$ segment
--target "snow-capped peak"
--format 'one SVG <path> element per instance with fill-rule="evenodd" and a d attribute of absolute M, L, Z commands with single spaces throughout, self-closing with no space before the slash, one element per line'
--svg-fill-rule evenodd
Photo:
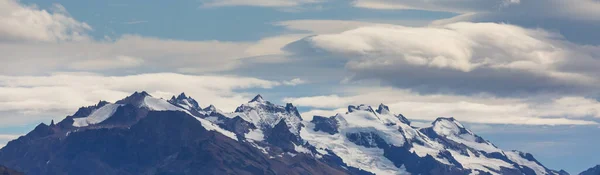
<path fill-rule="evenodd" d="M 153 97 L 145 91 L 140 92 L 136 92 L 129 96 L 123 99 L 116 102 L 116 104 L 125 105 L 130 104 L 136 107 L 140 108 L 144 108 L 148 109 L 152 111 L 164 111 L 168 110 L 173 111 L 183 111 L 185 110 L 181 107 L 176 106 L 167 101 L 163 99 Z"/>
<path fill-rule="evenodd" d="M 436 134 L 434 135 L 440 136 L 453 142 L 463 144 L 478 151 L 487 153 L 502 152 L 501 150 L 491 143 L 476 135 L 471 131 L 467 129 L 460 123 L 452 117 L 446 118 L 440 117 L 433 122 L 431 127 L 422 129 L 432 131 Z"/>
<path fill-rule="evenodd" d="M 260 94 L 256 95 L 251 101 L 248 102 L 250 103 L 255 102 L 264 103 L 265 101 L 261 95 Z"/>
<path fill-rule="evenodd" d="M 376 111 L 377 113 L 382 114 L 388 114 L 390 113 L 389 108 L 388 106 L 383 104 L 384 103 L 381 103 Z"/>
<path fill-rule="evenodd" d="M 279 122 L 284 121 L 288 126 L 290 132 L 296 135 L 299 135 L 299 132 L 302 125 L 302 121 L 301 117 L 296 108 L 292 104 L 288 104 L 285 106 L 277 105 L 263 99 L 261 95 L 258 95 L 246 104 L 243 104 L 237 108 L 234 113 L 225 114 L 223 115 L 228 116 L 231 118 L 238 116 L 246 121 L 251 123 L 260 128 L 268 130 L 273 129 Z"/>
<path fill-rule="evenodd" d="M 351 113 L 357 111 L 362 111 L 375 112 L 372 108 L 371 106 L 368 106 L 364 104 L 361 104 L 357 106 L 351 105 L 348 106 L 348 113 Z"/>
<path fill-rule="evenodd" d="M 445 136 L 454 135 L 468 134 L 472 134 L 469 130 L 465 129 L 464 126 L 452 117 L 449 118 L 441 117 L 439 118 L 438 118 L 432 123 L 432 127 L 435 132 L 439 135 Z"/>
<path fill-rule="evenodd" d="M 290 103 L 283 105 L 274 104 L 263 99 L 262 95 L 257 95 L 249 102 L 240 106 L 233 113 L 223 113 L 211 104 L 202 110 L 194 99 L 182 93 L 167 100 L 153 97 L 142 90 L 133 94 L 113 104 L 102 101 L 96 105 L 82 108 L 74 115 L 68 118 L 75 130 L 126 125 L 118 122 L 127 121 L 154 111 L 178 111 L 185 112 L 199 121 L 205 129 L 218 132 L 234 140 L 245 139 L 267 154 L 278 153 L 278 148 L 285 152 L 306 153 L 320 159 L 326 156 L 334 156 L 347 166 L 357 168 L 377 174 L 423 174 L 439 170 L 449 170 L 448 174 L 516 174 L 553 174 L 550 170 L 543 166 L 529 154 L 516 151 L 504 151 L 465 128 L 465 126 L 453 118 L 437 118 L 430 127 L 418 128 L 410 126 L 410 122 L 402 115 L 394 115 L 387 105 L 381 104 L 376 108 L 362 104 L 348 106 L 348 112 L 329 117 L 314 116 L 313 121 L 303 121 L 296 107 Z"/>
<path fill-rule="evenodd" d="M 176 97 L 174 95 L 168 102 L 174 105 L 185 109 L 191 111 L 202 111 L 202 109 L 199 105 L 196 100 L 191 97 L 185 95 L 187 94 L 183 93 L 182 93 Z"/>
<path fill-rule="evenodd" d="M 216 112 L 217 110 L 217 108 L 213 105 L 212 104 L 210 105 L 202 110 L 205 110 L 203 111 L 210 112 Z"/>

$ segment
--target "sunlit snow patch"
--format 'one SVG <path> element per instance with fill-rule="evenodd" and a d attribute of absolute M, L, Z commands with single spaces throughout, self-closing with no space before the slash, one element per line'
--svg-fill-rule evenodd
<path fill-rule="evenodd" d="M 102 107 L 96 110 L 89 115 L 89 116 L 81 118 L 76 118 L 72 119 L 74 120 L 73 126 L 78 127 L 83 127 L 91 125 L 100 123 L 105 120 L 112 116 L 116 111 L 120 105 L 121 104 L 107 104 Z"/>

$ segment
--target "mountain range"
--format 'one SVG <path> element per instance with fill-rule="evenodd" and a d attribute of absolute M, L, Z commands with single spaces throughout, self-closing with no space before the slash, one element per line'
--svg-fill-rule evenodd
<path fill-rule="evenodd" d="M 95 105 L 81 108 L 58 123 L 40 124 L 27 134 L 9 142 L 0 152 L 0 164 L 28 174 L 162 174 L 166 175 L 195 174 L 385 174 L 461 175 L 465 174 L 540 175 L 563 175 L 568 173 L 547 168 L 538 161 L 530 153 L 503 150 L 471 131 L 454 118 L 438 118 L 428 127 L 412 126 L 410 120 L 400 114 L 395 114 L 384 104 L 374 107 L 363 105 L 349 105 L 347 112 L 328 116 L 312 116 L 311 120 L 304 120 L 293 104 L 278 105 L 270 102 L 258 95 L 232 112 L 224 112 L 212 105 L 202 108 L 195 99 L 183 93 L 168 100 L 153 97 L 145 92 L 137 92 L 114 103 L 101 101 Z"/>

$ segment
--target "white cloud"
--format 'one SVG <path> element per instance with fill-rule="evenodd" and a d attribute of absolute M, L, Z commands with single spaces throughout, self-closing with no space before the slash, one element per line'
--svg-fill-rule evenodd
<path fill-rule="evenodd" d="M 338 34 L 320 35 L 310 38 L 314 46 L 336 53 L 347 55 L 357 55 L 367 57 L 377 57 L 394 56 L 404 60 L 407 64 L 421 65 L 442 68 L 451 68 L 467 72 L 478 67 L 492 64 L 509 65 L 514 59 L 521 58 L 530 60 L 532 64 L 539 65 L 554 62 L 545 55 L 553 55 L 556 49 L 549 43 L 545 43 L 545 39 L 550 35 L 542 32 L 537 33 L 515 26 L 489 23 L 485 24 L 457 23 L 441 27 L 432 27 L 418 28 L 399 26 L 382 26 L 364 27 L 343 32 Z M 500 54 L 496 56 L 491 53 L 478 53 L 482 52 L 492 52 L 488 49 L 492 49 Z M 525 52 L 531 51 L 540 53 L 537 55 L 525 55 Z M 509 40 L 518 42 L 504 42 Z M 540 37 L 535 39 L 536 35 Z"/>
<path fill-rule="evenodd" d="M 536 101 L 534 97 L 524 98 L 507 98 L 485 95 L 466 96 L 438 94 L 419 94 L 408 90 L 389 88 L 361 88 L 346 90 L 351 95 L 345 96 L 332 95 L 326 96 L 315 96 L 295 98 L 287 98 L 283 100 L 299 106 L 335 109 L 331 111 L 319 109 L 303 113 L 305 118 L 310 118 L 314 115 L 332 116 L 336 113 L 345 111 L 348 105 L 365 104 L 375 106 L 381 103 L 388 105 L 392 111 L 401 113 L 410 119 L 431 121 L 439 117 L 454 117 L 463 122 L 495 124 L 544 125 L 581 125 L 598 124 L 593 121 L 577 119 L 583 117 L 593 117 L 600 118 L 600 102 L 582 97 L 545 97 Z"/>
<path fill-rule="evenodd" d="M 48 76 L 0 76 L 0 112 L 25 114 L 29 116 L 43 115 L 48 112 L 56 115 L 44 120 L 54 119 L 58 120 L 76 111 L 78 107 L 96 104 L 100 100 L 115 101 L 123 98 L 135 91 L 146 91 L 156 97 L 167 98 L 183 92 L 195 98 L 203 107 L 212 104 L 225 111 L 231 111 L 240 104 L 249 100 L 254 94 L 241 93 L 236 91 L 251 88 L 271 88 L 282 83 L 253 78 L 230 76 L 198 76 L 169 73 L 142 74 L 123 76 L 105 76 L 96 74 L 66 73 L 60 73 Z M 1 115 L 0 120 L 0 125 L 23 124 L 29 122 L 39 121 L 41 118 L 31 117 L 9 117 L 14 115 Z"/>
<path fill-rule="evenodd" d="M 363 8 L 387 10 L 408 9 L 414 9 L 432 11 L 441 11 L 458 13 L 459 15 L 449 19 L 444 19 L 434 22 L 434 24 L 444 24 L 453 23 L 461 21 L 478 22 L 504 22 L 526 27 L 530 27 L 543 28 L 552 31 L 556 31 L 562 34 L 568 41 L 584 44 L 591 44 L 596 45 L 600 44 L 600 35 L 596 34 L 600 27 L 600 1 L 594 0 L 529 0 L 525 1 L 517 0 L 487 0 L 483 1 L 475 0 L 356 0 L 352 2 L 354 6 Z"/>
<path fill-rule="evenodd" d="M 261 63 L 288 61 L 282 57 L 286 53 L 281 50 L 286 44 L 306 36 L 308 34 L 294 34 L 269 37 L 257 41 L 233 42 L 210 40 L 196 41 L 176 40 L 125 34 L 115 39 L 96 40 L 88 37 L 87 33 L 91 27 L 70 17 L 66 9 L 57 4 L 49 11 L 39 9 L 33 5 L 28 6 L 14 0 L 0 0 L 0 53 L 4 53 L 0 60 L 0 74 L 22 75 L 27 74 L 41 74 L 49 72 L 82 70 L 100 72 L 109 70 L 111 74 L 158 72 L 176 72 L 200 74 L 202 73 L 227 71 L 239 67 L 244 58 L 253 57 Z M 129 69 L 144 64 L 142 68 Z M 131 21 L 136 24 L 143 21 Z"/>
<path fill-rule="evenodd" d="M 342 61 L 346 60 L 346 69 L 355 74 L 350 80 L 373 79 L 380 79 L 387 83 L 411 86 L 420 86 L 435 87 L 437 84 L 418 84 L 429 80 L 433 83 L 441 83 L 440 87 L 452 90 L 474 90 L 464 87 L 472 84 L 475 91 L 494 92 L 492 88 L 481 86 L 482 83 L 492 81 L 491 85 L 501 85 L 505 83 L 535 81 L 524 84 L 512 84 L 520 89 L 503 88 L 503 91 L 515 91 L 515 92 L 547 89 L 562 90 L 566 88 L 573 92 L 585 88 L 589 89 L 597 86 L 599 80 L 594 76 L 596 72 L 583 72 L 570 67 L 575 67 L 584 65 L 588 67 L 600 67 L 600 63 L 597 58 L 600 49 L 592 46 L 582 46 L 565 41 L 558 35 L 538 29 L 528 29 L 508 24 L 488 23 L 467 23 L 463 22 L 439 26 L 419 27 L 411 27 L 388 25 L 367 26 L 334 34 L 322 34 L 303 39 L 300 44 L 289 45 L 297 48 L 288 49 L 300 55 L 310 53 L 327 56 Z M 449 83 L 446 81 L 474 81 L 477 83 L 467 84 Z M 412 74 L 411 76 L 401 78 L 397 76 Z"/>
<path fill-rule="evenodd" d="M 47 42 L 88 40 L 87 31 L 92 29 L 90 26 L 83 22 L 79 22 L 71 17 L 61 5 L 55 5 L 52 12 L 45 10 L 41 10 L 34 6 L 21 5 L 18 0 L 0 0 L 0 42 Z"/>
<path fill-rule="evenodd" d="M 321 0 L 204 0 L 202 6 L 205 7 L 210 7 L 233 6 L 253 6 L 274 7 L 288 7 L 299 6 L 305 4 L 312 4 L 321 2 Z"/>
<path fill-rule="evenodd" d="M 285 35 L 267 38 L 254 42 L 195 41 L 172 40 L 132 35 L 124 35 L 113 41 L 92 41 L 49 43 L 0 43 L 0 52 L 6 54 L 0 59 L 4 64 L 0 64 L 0 74 L 36 74 L 55 71 L 76 70 L 98 71 L 128 68 L 144 65 L 144 69 L 132 69 L 133 73 L 153 72 L 176 71 L 186 73 L 203 73 L 230 70 L 239 67 L 244 58 L 268 55 L 283 55 L 281 48 L 291 41 L 299 39 L 301 35 Z M 283 59 L 270 59 L 266 57 L 261 62 L 283 62 Z"/>
<path fill-rule="evenodd" d="M 85 60 L 72 63 L 68 66 L 72 69 L 79 70 L 100 70 L 113 69 L 128 68 L 140 66 L 144 61 L 142 59 L 133 57 L 119 55 L 115 58 L 103 59 L 99 59 Z"/>
<path fill-rule="evenodd" d="M 486 1 L 472 0 L 433 0 L 431 1 L 419 0 L 356 0 L 352 2 L 354 6 L 364 8 L 389 10 L 398 9 L 411 9 L 437 11 L 455 12 L 463 14 L 468 13 L 527 13 L 531 16 L 521 16 L 525 18 L 544 16 L 548 17 L 573 19 L 582 20 L 590 20 L 597 21 L 600 16 L 600 2 L 593 0 L 573 0 L 569 1 L 557 0 L 530 0 L 526 1 L 514 0 L 490 0 Z M 551 12 L 546 9 L 556 9 Z"/>
<path fill-rule="evenodd" d="M 308 82 L 299 78 L 294 78 L 294 79 L 281 82 L 285 85 L 292 86 L 294 86 L 299 85 L 307 83 Z"/>
<path fill-rule="evenodd" d="M 282 49 L 282 47 L 290 43 L 298 40 L 309 35 L 305 34 L 289 34 L 287 35 L 283 35 L 272 37 L 264 38 L 256 42 L 252 45 L 246 48 L 244 52 L 247 56 L 252 57 L 257 56 L 280 55 L 285 55 L 286 53 Z"/>

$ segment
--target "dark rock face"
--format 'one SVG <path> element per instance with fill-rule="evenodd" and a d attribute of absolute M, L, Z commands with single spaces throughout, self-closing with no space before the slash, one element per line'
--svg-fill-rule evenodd
<path fill-rule="evenodd" d="M 294 115 L 294 116 L 298 116 L 300 119 L 301 120 L 303 119 L 300 117 L 300 113 L 298 112 L 297 108 L 290 103 L 287 103 L 285 107 L 286 112 L 287 112 Z"/>
<path fill-rule="evenodd" d="M 596 165 L 596 166 L 589 169 L 580 173 L 579 175 L 600 175 L 600 165 Z"/>
<path fill-rule="evenodd" d="M 69 137 L 41 134 L 31 134 L 11 142 L 0 151 L 0 163 L 10 166 L 29 174 L 348 174 L 348 171 L 340 167 L 333 167 L 302 153 L 293 157 L 287 156 L 271 159 L 252 146 L 238 142 L 218 133 L 204 129 L 199 121 L 182 112 L 170 111 L 161 112 L 149 112 L 147 116 L 129 128 L 109 128 L 93 129 L 70 133 Z M 47 126 L 41 125 L 39 131 L 45 131 Z"/>
<path fill-rule="evenodd" d="M 288 126 L 284 120 L 281 120 L 279 123 L 274 126 L 272 130 L 267 134 L 266 141 L 271 144 L 281 148 L 284 151 L 290 152 L 291 151 L 295 152 L 295 145 L 302 145 L 301 140 L 298 136 L 294 134 L 289 130 Z"/>
<path fill-rule="evenodd" d="M 328 154 L 325 155 L 320 159 L 330 165 L 337 166 L 342 166 L 342 167 L 350 172 L 349 174 L 364 175 L 374 175 L 374 173 L 369 172 L 353 167 L 349 166 L 345 163 L 343 161 L 341 158 L 332 152 L 328 150 L 327 149 Z"/>
<path fill-rule="evenodd" d="M 400 121 L 408 125 L 412 124 L 411 123 L 408 119 L 401 114 L 398 114 L 397 117 Z"/>
<path fill-rule="evenodd" d="M 129 126 L 139 121 L 139 120 L 147 115 L 149 111 L 145 109 L 136 107 L 131 104 L 127 104 L 122 106 L 118 107 L 114 114 L 109 118 L 98 124 L 98 125 L 113 126 Z"/>
<path fill-rule="evenodd" d="M 346 136 L 349 140 L 357 145 L 363 146 L 369 148 L 379 147 L 381 148 L 388 144 L 378 135 L 374 133 L 370 132 L 358 132 L 356 133 L 347 133 Z"/>
<path fill-rule="evenodd" d="M 332 135 L 337 133 L 339 132 L 338 130 L 339 124 L 337 120 L 336 120 L 334 116 L 328 118 L 319 116 L 314 116 L 311 122 L 315 124 L 314 131 L 320 131 L 328 133 Z"/>
<path fill-rule="evenodd" d="M 16 171 L 12 169 L 10 169 L 7 167 L 0 165 L 0 175 L 23 175 L 23 173 Z"/>
<path fill-rule="evenodd" d="M 420 157 L 416 154 L 410 151 L 410 146 L 397 147 L 392 145 L 384 147 L 384 156 L 393 162 L 396 166 L 400 166 L 404 165 L 407 171 L 413 174 L 434 175 L 459 175 L 470 174 L 471 170 L 465 170 L 460 167 L 444 164 L 435 160 L 432 156 L 428 155 L 424 157 Z M 452 157 L 449 161 L 453 163 L 458 163 Z M 449 156 L 449 153 L 445 154 Z"/>
<path fill-rule="evenodd" d="M 350 105 L 348 107 L 348 112 L 353 112 L 361 110 L 371 112 L 376 112 L 369 106 L 367 106 L 363 104 L 362 104 L 358 106 Z"/>

